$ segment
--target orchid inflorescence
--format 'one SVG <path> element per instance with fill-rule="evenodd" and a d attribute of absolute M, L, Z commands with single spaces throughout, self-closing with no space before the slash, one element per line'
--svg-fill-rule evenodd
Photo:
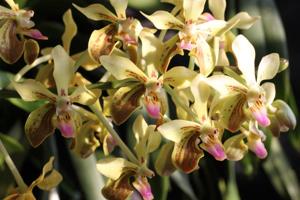
<path fill-rule="evenodd" d="M 206 152 L 219 161 L 228 160 L 237 161 L 242 159 L 250 149 L 260 160 L 266 158 L 268 153 L 264 143 L 267 131 L 277 137 L 281 132 L 285 132 L 296 127 L 296 119 L 290 107 L 282 100 L 276 99 L 275 85 L 270 80 L 287 67 L 287 61 L 274 52 L 262 58 L 257 68 L 255 66 L 255 49 L 248 39 L 241 34 L 235 35 L 234 29 L 248 30 L 259 18 L 251 16 L 245 12 L 238 13 L 229 20 L 225 20 L 226 0 L 160 0 L 164 3 L 172 4 L 172 11 L 159 10 L 150 15 L 141 12 L 154 26 L 146 27 L 137 19 L 126 15 L 128 0 L 109 0 L 115 12 L 98 3 L 83 7 L 73 4 L 74 8 L 90 19 L 96 21 L 107 21 L 108 25 L 91 33 L 87 49 L 74 55 L 70 55 L 71 42 L 77 32 L 77 26 L 73 19 L 71 10 L 66 11 L 63 17 L 65 29 L 62 39 L 62 45 L 43 49 L 40 58 L 38 43 L 29 37 L 36 39 L 48 39 L 36 29 L 31 28 L 35 25 L 30 19 L 33 15 L 33 11 L 23 10 L 11 0 L 6 0 L 11 9 L 0 6 L 1 34 L 1 45 L 0 56 L 6 62 L 13 65 L 23 54 L 27 64 L 15 77 L 11 84 L 23 100 L 28 101 L 44 100 L 45 104 L 31 112 L 25 124 L 25 133 L 30 144 L 34 147 L 38 146 L 58 128 L 63 137 L 72 139 L 71 149 L 83 158 L 90 156 L 101 144 L 106 157 L 98 161 L 97 170 L 109 179 L 102 192 L 107 199 L 125 199 L 131 195 L 139 195 L 145 200 L 154 199 L 148 179 L 155 174 L 148 167 L 150 154 L 155 151 L 159 151 L 155 164 L 155 172 L 160 175 L 171 175 L 176 169 L 188 173 L 198 170 L 200 160 Z M 135 139 L 134 153 L 132 152 L 113 129 L 113 125 L 122 125 L 132 116 L 137 116 L 132 126 Z M 79 65 L 89 71 L 102 66 L 107 70 L 98 83 L 92 83 L 77 72 Z M 189 57 L 189 63 L 185 66 L 171 66 L 173 57 L 179 55 Z M 22 78 L 25 73 L 43 62 L 47 63 L 40 67 L 35 79 Z M 119 146 L 126 157 L 113 157 L 114 146 Z M 144 111 L 153 124 L 148 124 L 140 113 Z M 169 108 L 176 109 L 176 116 L 168 116 Z M 169 97 L 172 101 L 173 107 L 169 106 Z"/>

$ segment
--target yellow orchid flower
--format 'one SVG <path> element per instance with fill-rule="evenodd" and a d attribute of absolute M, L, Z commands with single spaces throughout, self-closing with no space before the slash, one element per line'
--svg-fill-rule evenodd
<path fill-rule="evenodd" d="M 204 155 L 203 149 L 212 155 L 213 155 L 216 160 L 222 161 L 227 158 L 221 140 L 223 130 L 215 126 L 214 122 L 209 115 L 208 110 L 208 103 L 211 93 L 211 89 L 206 84 L 203 80 L 204 79 L 203 75 L 199 74 L 193 81 L 191 85 L 191 90 L 194 96 L 194 104 L 191 109 L 196 113 L 199 119 L 199 122 L 196 122 L 178 119 L 167 122 L 162 125 L 158 127 L 158 131 L 167 139 L 175 143 L 172 154 L 172 160 L 174 165 L 186 173 L 189 173 L 197 169 L 198 169 L 198 162 Z"/>
<path fill-rule="evenodd" d="M 27 36 L 34 39 L 43 40 L 48 39 L 38 30 L 33 28 L 35 24 L 31 19 L 34 15 L 34 11 L 21 9 L 19 7 L 13 0 L 6 0 L 6 1 L 12 9 L 5 8 L 7 7 L 0 6 L 0 17 L 1 21 L 0 34 L 0 44 L 1 42 L 0 56 L 6 63 L 12 64 L 16 62 L 22 56 L 23 52 L 26 63 L 32 63 L 37 56 L 39 52 L 39 48 L 38 44 L 35 40 L 23 38 Z"/>
<path fill-rule="evenodd" d="M 34 200 L 36 199 L 33 194 L 32 190 L 37 186 L 38 187 L 42 190 L 48 191 L 55 187 L 62 181 L 62 177 L 60 173 L 57 170 L 53 169 L 53 165 L 54 157 L 51 157 L 47 163 L 44 166 L 42 170 L 42 174 L 35 180 L 32 182 L 30 186 L 25 189 L 25 191 L 19 191 L 15 192 L 4 198 L 4 200 Z"/>
<path fill-rule="evenodd" d="M 114 95 L 112 100 L 111 113 L 113 121 L 117 124 L 123 123 L 139 106 L 139 100 L 143 95 L 143 102 L 150 117 L 157 119 L 161 117 L 165 111 L 165 98 L 163 92 L 162 84 L 169 84 L 175 86 L 186 84 L 193 78 L 195 77 L 195 73 L 184 67 L 175 67 L 168 71 L 162 76 L 159 77 L 157 70 L 149 65 L 147 67 L 147 75 L 132 62 L 127 58 L 110 54 L 109 56 L 101 56 L 100 60 L 105 69 L 113 75 L 117 80 L 131 79 L 135 81 L 131 85 L 118 89 Z M 187 79 L 182 79 L 181 75 L 185 75 Z"/>
<path fill-rule="evenodd" d="M 257 121 L 259 125 L 266 127 L 270 125 L 270 119 L 268 118 L 266 106 L 271 104 L 273 100 L 272 96 L 275 97 L 275 87 L 273 83 L 266 82 L 261 85 L 262 81 L 271 79 L 278 73 L 280 61 L 278 54 L 273 53 L 263 57 L 258 67 L 257 78 L 255 78 L 255 69 L 254 65 L 255 55 L 255 51 L 251 43 L 243 36 L 239 34 L 232 43 L 232 48 L 237 61 L 237 66 L 242 73 L 243 80 L 240 82 L 226 75 L 214 75 L 208 78 L 207 83 L 213 87 L 219 94 L 219 101 L 215 105 L 215 109 L 220 115 L 221 123 L 222 121 L 224 127 L 231 131 L 236 131 L 247 118 L 247 112 L 251 115 L 250 119 Z"/>
<path fill-rule="evenodd" d="M 45 105 L 31 112 L 25 124 L 25 133 L 31 145 L 36 147 L 42 143 L 44 139 L 53 133 L 56 127 L 60 130 L 63 136 L 67 138 L 74 137 L 76 132 L 80 126 L 81 122 L 79 114 L 72 109 L 72 103 L 75 102 L 86 105 L 90 105 L 96 101 L 98 97 L 93 93 L 83 86 L 78 86 L 70 96 L 68 93 L 68 88 L 74 74 L 74 70 L 73 68 L 74 62 L 65 51 L 62 46 L 56 46 L 51 53 L 54 63 L 54 68 L 53 75 L 56 85 L 57 91 L 57 95 L 53 93 L 40 83 L 35 80 L 29 79 L 22 82 L 13 82 L 13 85 L 23 100 L 27 101 L 44 100 L 49 101 Z"/>
<path fill-rule="evenodd" d="M 101 55 L 109 55 L 113 49 L 116 45 L 118 40 L 122 41 L 124 49 L 127 50 L 133 61 L 136 62 L 137 60 L 137 49 L 138 37 L 143 28 L 139 21 L 137 19 L 126 17 L 126 9 L 128 4 L 128 0 L 109 0 L 114 9 L 116 13 L 116 15 L 109 10 L 101 4 L 92 4 L 87 7 L 83 8 L 74 4 L 72 5 L 88 18 L 97 21 L 104 20 L 112 23 L 101 29 L 93 31 L 90 37 L 88 45 L 88 50 L 90 55 L 93 60 L 99 63 L 99 59 Z"/>
<path fill-rule="evenodd" d="M 97 165 L 97 168 L 100 173 L 109 178 L 109 179 L 106 185 L 102 190 L 102 194 L 108 199 L 123 200 L 134 194 L 134 190 L 137 190 L 143 200 L 150 200 L 154 198 L 152 193 L 150 184 L 148 183 L 147 176 L 151 178 L 154 174 L 143 174 L 143 166 L 146 166 L 148 163 L 148 158 L 150 153 L 154 151 L 158 148 L 160 144 L 161 138 L 160 134 L 155 130 L 155 125 L 148 126 L 143 117 L 140 114 L 136 119 L 133 125 L 133 131 L 136 141 L 135 146 L 135 150 L 139 163 L 139 165 L 132 163 L 123 158 L 106 158 L 99 161 Z M 130 181 L 132 177 L 135 178 L 133 182 Z"/>

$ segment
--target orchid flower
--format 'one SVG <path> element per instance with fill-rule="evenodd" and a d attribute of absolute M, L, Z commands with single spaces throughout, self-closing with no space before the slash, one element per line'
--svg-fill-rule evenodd
<path fill-rule="evenodd" d="M 221 142 L 222 130 L 215 126 L 214 121 L 210 117 L 208 111 L 208 103 L 211 92 L 211 89 L 203 81 L 203 75 L 199 74 L 193 81 L 191 85 L 191 89 L 195 99 L 194 98 L 195 102 L 192 108 L 197 114 L 197 115 L 200 120 L 199 122 L 188 121 L 179 119 L 168 122 L 158 127 L 158 131 L 167 139 L 174 142 L 175 144 L 172 155 L 173 164 L 178 168 L 187 173 L 189 173 L 197 169 L 198 169 L 198 162 L 204 155 L 203 149 L 212 155 L 213 155 L 216 160 L 222 161 L 227 158 L 223 146 Z"/>
<path fill-rule="evenodd" d="M 39 48 L 37 42 L 31 39 L 28 40 L 24 38 L 25 35 L 34 39 L 43 40 L 48 39 L 38 30 L 33 28 L 35 24 L 30 18 L 34 16 L 34 11 L 30 10 L 26 10 L 20 9 L 18 5 L 12 0 L 6 0 L 6 1 L 12 9 L 5 8 L 7 7 L 0 6 L 0 17 L 1 21 L 0 34 L 0 44 L 1 42 L 0 56 L 6 63 L 12 64 L 16 62 L 22 56 L 23 52 L 26 63 L 32 63 L 37 56 L 39 52 Z"/>
<path fill-rule="evenodd" d="M 26 191 L 21 191 L 17 188 L 16 192 L 15 192 L 4 198 L 4 200 L 24 200 L 22 199 L 30 200 L 34 200 L 36 199 L 33 194 L 33 191 L 34 187 L 38 187 L 42 190 L 48 191 L 55 187 L 62 181 L 62 177 L 60 173 L 57 170 L 53 169 L 53 165 L 54 157 L 51 157 L 47 163 L 44 166 L 42 170 L 42 174 L 35 180 L 32 182 L 30 186 L 26 188 Z"/>
<path fill-rule="evenodd" d="M 112 98 L 111 113 L 113 121 L 117 124 L 123 123 L 139 106 L 139 100 L 143 95 L 143 102 L 150 117 L 157 119 L 160 118 L 166 109 L 166 101 L 163 92 L 162 84 L 180 85 L 183 84 L 194 77 L 194 73 L 189 71 L 186 67 L 175 67 L 168 71 L 162 76 L 159 77 L 159 75 L 155 68 L 147 66 L 147 74 L 146 74 L 127 58 L 110 54 L 109 56 L 101 56 L 100 60 L 105 69 L 113 75 L 117 80 L 132 79 L 134 82 L 130 85 L 121 88 L 116 91 Z M 186 80 L 182 79 L 181 75 L 186 75 Z"/>
<path fill-rule="evenodd" d="M 155 125 L 148 126 L 143 117 L 140 114 L 136 119 L 133 125 L 133 131 L 136 141 L 135 146 L 135 150 L 139 163 L 139 165 L 130 162 L 123 158 L 109 158 L 103 159 L 98 162 L 97 167 L 98 171 L 104 175 L 109 178 L 109 179 L 106 185 L 102 190 L 102 194 L 108 199 L 122 200 L 127 198 L 133 194 L 134 190 L 137 190 L 143 200 L 150 200 L 154 198 L 152 193 L 150 184 L 148 183 L 147 176 L 151 178 L 152 174 L 147 175 L 143 174 L 143 166 L 147 166 L 149 153 L 153 152 L 158 148 L 160 144 L 161 138 L 160 134 L 155 130 Z M 130 181 L 132 176 L 134 180 L 132 183 L 132 185 Z"/>
<path fill-rule="evenodd" d="M 114 9 L 116 13 L 116 15 L 100 4 L 93 4 L 87 7 L 83 8 L 73 4 L 75 8 L 79 10 L 83 14 L 90 19 L 97 21 L 104 20 L 112 23 L 101 29 L 93 31 L 90 37 L 88 45 L 88 50 L 91 57 L 94 61 L 99 62 L 100 55 L 106 55 L 110 54 L 113 48 L 117 45 L 116 41 L 121 40 L 125 49 L 131 56 L 131 58 L 135 63 L 137 59 L 136 54 L 137 49 L 138 37 L 140 33 L 143 28 L 139 21 L 136 19 L 126 17 L 126 11 L 128 0 L 109 0 Z"/>
<path fill-rule="evenodd" d="M 48 90 L 45 86 L 35 80 L 29 79 L 25 80 L 22 82 L 14 82 L 13 85 L 23 100 L 28 101 L 44 100 L 49 102 L 41 107 L 31 112 L 25 124 L 25 133 L 31 145 L 36 147 L 42 143 L 47 137 L 53 133 L 56 127 L 60 130 L 63 136 L 67 138 L 74 137 L 76 132 L 81 125 L 80 115 L 73 110 L 72 103 L 76 102 L 85 105 L 93 104 L 97 100 L 97 95 L 96 95 L 83 86 L 78 86 L 70 96 L 68 93 L 68 87 L 72 78 L 74 75 L 74 70 L 73 68 L 74 62 L 65 51 L 62 46 L 56 46 L 51 53 L 54 63 L 54 68 L 53 75 L 56 85 L 57 91 L 57 95 Z"/>
<path fill-rule="evenodd" d="M 258 67 L 257 78 L 255 76 L 255 69 L 254 65 L 255 55 L 255 51 L 251 43 L 243 36 L 239 34 L 233 42 L 232 46 L 233 52 L 236 58 L 238 67 L 242 74 L 243 80 L 240 82 L 226 75 L 214 75 L 208 78 L 207 83 L 213 87 L 219 94 L 218 101 L 213 107 L 220 116 L 220 120 L 224 127 L 231 131 L 235 131 L 239 129 L 240 125 L 248 118 L 257 121 L 260 126 L 266 127 L 270 125 L 270 120 L 267 114 L 267 110 L 266 105 L 272 104 L 272 100 L 271 96 L 275 96 L 275 87 L 273 83 L 266 82 L 261 85 L 261 81 L 272 79 L 278 71 L 280 62 L 279 55 L 275 53 L 273 53 L 263 57 Z M 248 112 L 251 115 L 248 117 Z"/>

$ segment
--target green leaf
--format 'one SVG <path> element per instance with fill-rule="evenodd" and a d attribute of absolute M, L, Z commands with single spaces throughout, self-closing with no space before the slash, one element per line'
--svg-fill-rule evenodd
<path fill-rule="evenodd" d="M 8 101 L 14 105 L 22 109 L 27 112 L 31 112 L 36 109 L 40 107 L 46 103 L 44 102 L 46 101 L 42 100 L 31 102 L 25 101 L 21 99 L 17 98 L 9 98 Z"/>
<path fill-rule="evenodd" d="M 6 87 L 10 84 L 10 80 L 12 79 L 14 75 L 11 73 L 0 70 L 0 90 Z"/>
<path fill-rule="evenodd" d="M 224 199 L 225 200 L 239 200 L 240 198 L 238 190 L 236 181 L 235 168 L 235 163 L 232 161 L 228 161 L 229 179 L 227 184 L 226 193 Z"/>

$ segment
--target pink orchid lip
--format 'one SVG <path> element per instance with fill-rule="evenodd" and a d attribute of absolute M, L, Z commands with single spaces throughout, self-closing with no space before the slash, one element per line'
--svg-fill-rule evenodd
<path fill-rule="evenodd" d="M 264 107 L 260 109 L 253 112 L 252 113 L 253 117 L 255 118 L 259 125 L 264 126 L 262 127 L 266 127 L 270 125 L 270 121 L 267 115 L 266 109 Z"/>
<path fill-rule="evenodd" d="M 154 199 L 152 192 L 151 187 L 146 178 L 145 177 L 141 178 L 143 177 L 138 177 L 134 183 L 133 184 L 135 188 L 140 194 L 142 196 L 143 200 L 150 200 Z"/>
<path fill-rule="evenodd" d="M 225 160 L 227 157 L 222 146 L 220 144 L 216 143 L 216 144 L 210 146 L 205 149 L 216 159 L 216 160 L 221 161 Z"/>
<path fill-rule="evenodd" d="M 146 102 L 146 109 L 150 117 L 154 118 L 155 119 L 161 118 L 160 117 L 160 105 L 158 103 L 154 103 L 150 101 L 151 102 Z"/>
<path fill-rule="evenodd" d="M 63 122 L 59 124 L 58 127 L 61 132 L 61 134 L 64 135 L 62 136 L 66 138 L 70 138 L 74 137 L 74 130 L 71 124 L 65 123 L 64 124 Z"/>
<path fill-rule="evenodd" d="M 39 30 L 35 29 L 29 29 L 31 30 L 26 30 L 22 31 L 22 35 L 23 34 L 32 38 L 40 40 L 47 40 L 48 38 L 48 37 L 43 35 Z"/>
<path fill-rule="evenodd" d="M 249 145 L 249 148 L 255 153 L 258 158 L 263 159 L 267 157 L 268 153 L 262 141 L 260 140 L 256 140 L 258 141 L 253 142 L 253 144 Z"/>
<path fill-rule="evenodd" d="M 191 51 L 193 47 L 194 46 L 190 43 L 192 42 L 187 42 L 183 40 L 179 43 L 179 48 L 185 50 Z"/>

